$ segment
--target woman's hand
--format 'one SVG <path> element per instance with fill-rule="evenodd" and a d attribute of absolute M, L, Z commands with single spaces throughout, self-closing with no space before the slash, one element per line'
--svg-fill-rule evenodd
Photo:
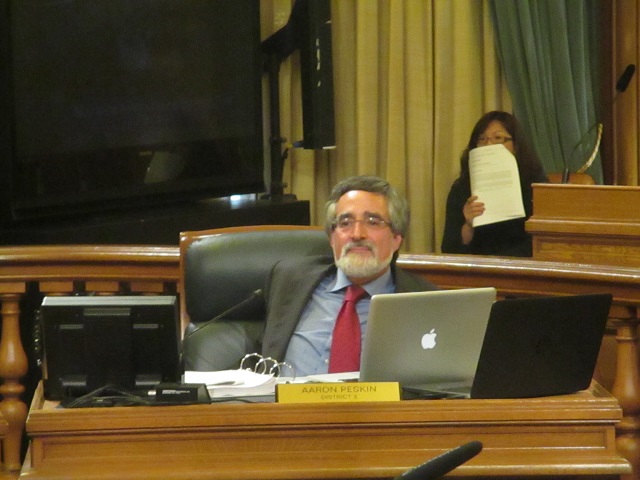
<path fill-rule="evenodd" d="M 477 201 L 478 197 L 474 195 L 468 198 L 463 207 L 463 213 L 465 221 L 461 229 L 461 237 L 463 245 L 469 245 L 473 239 L 474 233 L 474 228 L 472 223 L 474 218 L 483 214 L 485 209 L 484 203 Z"/>
<path fill-rule="evenodd" d="M 474 218 L 483 214 L 485 210 L 485 206 L 483 202 L 476 201 L 478 198 L 475 194 L 467 199 L 463 207 L 463 213 L 465 220 L 465 224 L 472 228 L 472 222 Z"/>

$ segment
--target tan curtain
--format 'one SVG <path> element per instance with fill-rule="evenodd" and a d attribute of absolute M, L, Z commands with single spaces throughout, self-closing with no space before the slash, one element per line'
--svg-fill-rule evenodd
<path fill-rule="evenodd" d="M 322 224 L 324 202 L 332 185 L 341 178 L 357 174 L 376 174 L 388 179 L 406 195 L 412 207 L 412 225 L 403 251 L 418 253 L 439 251 L 444 221 L 446 195 L 459 170 L 459 156 L 477 119 L 486 111 L 494 109 L 512 109 L 496 58 L 487 6 L 483 0 L 332 0 L 332 29 L 336 126 L 336 149 L 329 151 L 291 151 L 285 167 L 287 191 L 312 202 L 312 224 Z M 291 141 L 302 138 L 299 69 L 299 58 L 295 54 L 283 64 L 281 72 L 281 133 Z M 261 0 L 263 9 L 263 39 L 286 23 L 292 1 Z"/>

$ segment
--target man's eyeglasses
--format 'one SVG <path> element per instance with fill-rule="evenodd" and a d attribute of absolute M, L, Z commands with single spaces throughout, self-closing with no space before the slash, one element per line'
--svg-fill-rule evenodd
<path fill-rule="evenodd" d="M 387 226 L 391 227 L 391 223 L 379 217 L 371 215 L 359 220 L 349 216 L 338 218 L 333 224 L 334 229 L 345 232 L 350 231 L 355 227 L 356 223 L 360 223 L 368 229 L 373 230 L 381 230 Z"/>
<path fill-rule="evenodd" d="M 482 135 L 478 137 L 477 144 L 480 146 L 485 146 L 489 144 L 503 144 L 507 142 L 512 140 L 512 138 L 501 134 L 497 134 L 492 136 L 488 136 Z"/>

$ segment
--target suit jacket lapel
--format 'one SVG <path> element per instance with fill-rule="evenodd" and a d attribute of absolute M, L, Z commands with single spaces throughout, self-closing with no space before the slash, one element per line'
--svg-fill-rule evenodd
<path fill-rule="evenodd" d="M 325 265 L 320 265 L 309 268 L 301 268 L 295 275 L 290 278 L 291 286 L 295 285 L 297 288 L 293 288 L 289 289 L 288 295 L 283 299 L 283 303 L 288 304 L 285 309 L 298 319 L 309 300 L 318 283 L 328 274 L 328 271 L 332 268 Z"/>
<path fill-rule="evenodd" d="M 274 303 L 269 307 L 269 311 L 264 338 L 263 353 L 279 360 L 283 359 L 289 342 L 299 320 L 303 310 L 307 304 L 314 290 L 319 283 L 335 266 L 331 264 L 321 263 L 302 264 L 298 270 L 288 272 L 287 278 L 281 278 L 274 282 L 273 288 L 277 288 L 277 293 L 272 296 L 270 300 Z"/>

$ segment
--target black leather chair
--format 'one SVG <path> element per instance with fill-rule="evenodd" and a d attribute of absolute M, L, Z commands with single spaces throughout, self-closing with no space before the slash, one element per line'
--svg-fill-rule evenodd
<path fill-rule="evenodd" d="M 254 293 L 262 288 L 273 265 L 279 260 L 299 256 L 331 254 L 331 249 L 325 232 L 321 227 L 269 225 L 237 227 L 180 233 L 180 296 L 182 325 L 185 329 L 182 344 L 182 362 L 185 370 L 209 371 L 237 368 L 244 354 L 259 352 L 265 314 L 262 296 Z"/>

